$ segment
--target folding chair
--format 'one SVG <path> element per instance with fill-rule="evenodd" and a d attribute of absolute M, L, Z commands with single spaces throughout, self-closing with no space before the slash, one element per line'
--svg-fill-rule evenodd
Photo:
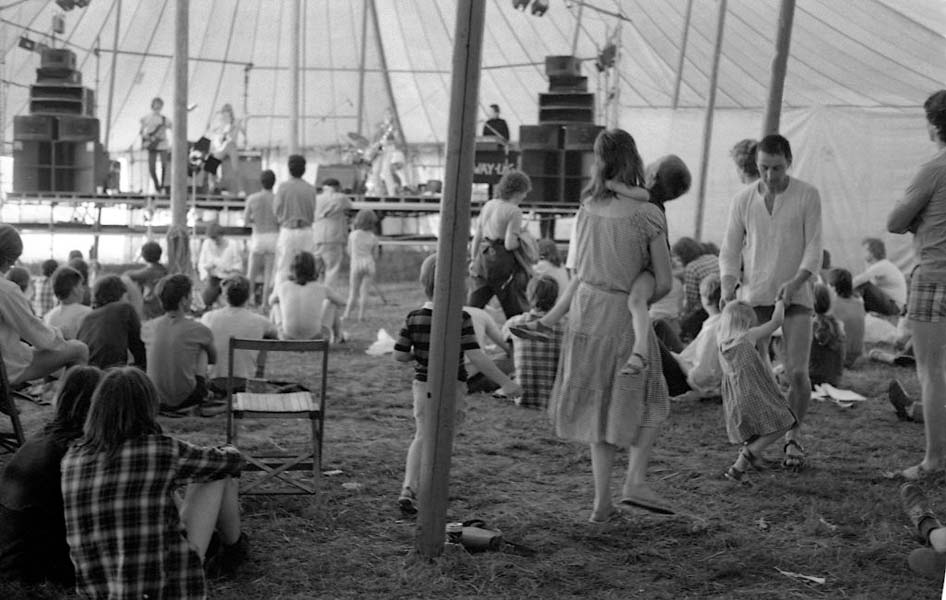
<path fill-rule="evenodd" d="M 0 414 L 4 415 L 9 418 L 12 431 L 0 431 L 0 453 L 13 453 L 25 442 L 25 434 L 20 420 L 19 413 L 14 401 L 15 394 L 8 378 L 2 356 L 0 354 Z"/>
<path fill-rule="evenodd" d="M 318 490 L 321 464 L 326 397 L 329 344 L 328 340 L 270 340 L 231 338 L 228 353 L 229 362 L 227 388 L 227 441 L 237 446 L 238 434 L 238 421 L 246 419 L 303 419 L 311 421 L 311 446 L 300 453 L 286 452 L 243 452 L 247 462 L 246 471 L 260 471 L 260 478 L 241 478 L 241 493 L 272 494 L 316 494 Z M 268 354 L 285 352 L 302 353 L 321 353 L 321 357 L 315 357 L 311 369 L 319 369 L 320 384 L 317 390 L 309 390 L 296 386 L 297 391 L 285 393 L 285 382 L 269 382 L 263 381 Z M 247 380 L 247 391 L 234 394 L 234 353 L 239 350 L 258 351 L 256 380 Z M 291 477 L 289 471 L 311 471 L 312 481 L 311 485 L 297 477 Z M 265 483 L 284 484 L 280 487 L 261 487 Z M 266 390 L 262 392 L 257 389 L 261 384 Z"/>

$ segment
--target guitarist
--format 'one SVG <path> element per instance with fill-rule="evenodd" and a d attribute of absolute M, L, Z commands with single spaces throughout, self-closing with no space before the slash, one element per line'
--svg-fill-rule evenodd
<path fill-rule="evenodd" d="M 224 104 L 215 116 L 207 137 L 212 141 L 210 150 L 212 157 L 220 161 L 229 160 L 231 177 L 235 184 L 228 192 L 234 193 L 238 191 L 240 195 L 244 194 L 242 179 L 239 168 L 239 154 L 237 142 L 239 134 L 244 131 L 241 123 L 235 116 L 231 104 Z M 211 181 L 209 186 L 210 190 L 216 190 L 219 184 L 215 167 L 210 173 Z"/>
<path fill-rule="evenodd" d="M 164 104 L 163 100 L 159 97 L 155 97 L 151 103 L 151 112 L 141 119 L 140 133 L 142 141 L 142 148 L 148 152 L 148 161 L 149 171 L 156 193 L 168 192 L 165 183 L 170 167 L 170 157 L 167 131 L 171 126 L 171 121 L 161 114 Z M 161 165 L 161 178 L 157 177 L 157 164 L 159 158 Z"/>

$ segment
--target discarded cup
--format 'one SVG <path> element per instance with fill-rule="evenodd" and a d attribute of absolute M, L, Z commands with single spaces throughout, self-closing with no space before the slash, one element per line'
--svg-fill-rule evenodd
<path fill-rule="evenodd" d="M 447 542 L 455 544 L 460 544 L 462 540 L 463 528 L 463 522 L 451 522 L 446 525 Z"/>

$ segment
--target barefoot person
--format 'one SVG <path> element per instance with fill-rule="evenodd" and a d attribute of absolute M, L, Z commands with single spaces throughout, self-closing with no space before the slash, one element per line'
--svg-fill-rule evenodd
<path fill-rule="evenodd" d="M 668 417 L 669 405 L 666 384 L 659 368 L 642 370 L 633 375 L 619 373 L 632 353 L 636 335 L 648 335 L 648 360 L 653 364 L 660 364 L 658 345 L 652 328 L 635 331 L 627 300 L 635 278 L 649 265 L 655 277 L 654 300 L 670 291 L 671 265 L 666 233 L 666 221 L 661 209 L 650 203 L 625 201 L 606 185 L 610 179 L 632 186 L 638 179 L 639 158 L 634 138 L 624 130 L 614 129 L 601 132 L 594 144 L 595 164 L 576 219 L 567 265 L 574 269 L 578 282 L 571 299 L 556 380 L 550 398 L 550 415 L 558 436 L 590 444 L 594 487 L 594 498 L 590 521 L 603 523 L 617 513 L 611 497 L 611 471 L 617 449 L 629 448 L 628 466 L 621 494 L 620 508 L 637 507 L 663 513 L 674 512 L 646 482 L 646 470 L 660 424 Z"/>
<path fill-rule="evenodd" d="M 887 229 L 892 233 L 913 233 L 915 257 L 918 264 L 912 275 L 907 300 L 907 318 L 912 331 L 918 378 L 920 383 L 926 434 L 926 451 L 923 461 L 902 471 L 903 477 L 909 480 L 920 479 L 931 473 L 942 471 L 946 465 L 946 405 L 942 402 L 946 394 L 946 346 L 942 343 L 946 336 L 946 304 L 942 301 L 946 290 L 946 90 L 940 90 L 928 98 L 924 104 L 930 140 L 935 142 L 937 153 L 922 165 L 905 192 L 887 218 Z"/>
<path fill-rule="evenodd" d="M 789 401 L 798 422 L 786 435 L 784 466 L 797 470 L 804 466 L 805 452 L 797 437 L 810 401 L 809 359 L 812 336 L 811 316 L 813 303 L 812 275 L 819 272 L 822 259 L 821 199 L 817 188 L 787 174 L 793 160 L 789 141 L 781 135 L 771 134 L 762 139 L 758 146 L 757 164 L 761 178 L 738 193 L 733 200 L 719 258 L 723 304 L 736 298 L 741 273 L 740 299 L 753 307 L 760 323 L 770 321 L 777 300 L 784 300 L 785 316 L 782 327 L 785 350 L 784 366 L 790 382 Z M 760 349 L 768 347 L 768 336 L 760 340 Z"/>

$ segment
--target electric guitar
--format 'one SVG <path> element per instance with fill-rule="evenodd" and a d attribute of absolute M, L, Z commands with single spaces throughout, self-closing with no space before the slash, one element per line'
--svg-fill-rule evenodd
<path fill-rule="evenodd" d="M 146 150 L 156 150 L 158 145 L 164 138 L 164 130 L 166 126 L 166 118 L 162 116 L 162 121 L 150 131 L 142 133 L 142 147 Z"/>

